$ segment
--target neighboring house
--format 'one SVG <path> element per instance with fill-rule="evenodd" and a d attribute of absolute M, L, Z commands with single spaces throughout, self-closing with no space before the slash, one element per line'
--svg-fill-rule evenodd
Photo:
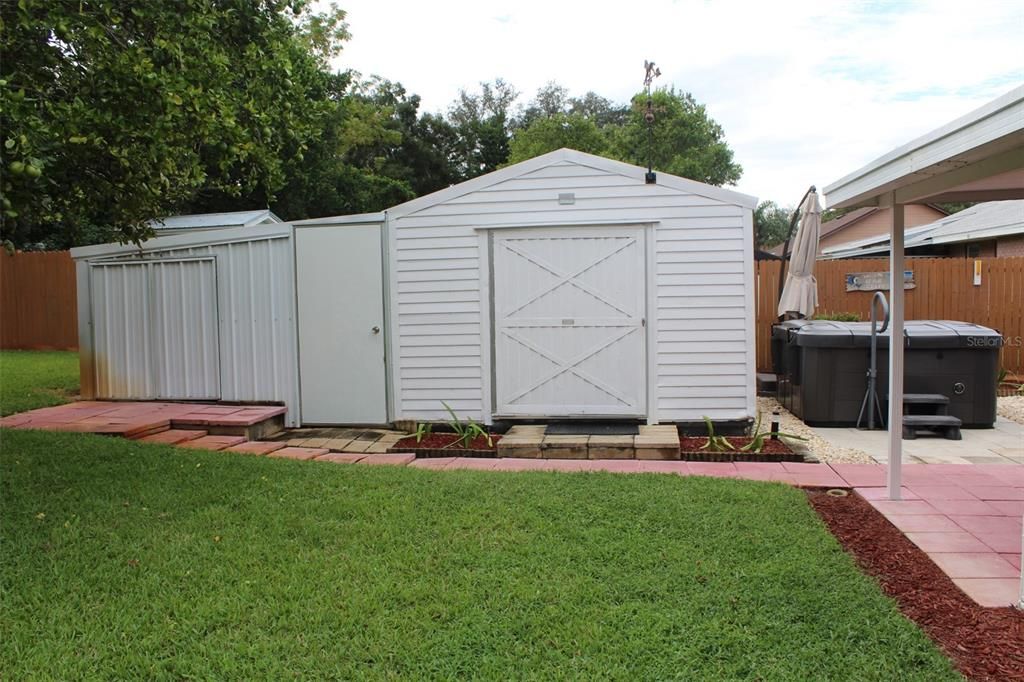
<path fill-rule="evenodd" d="M 967 258 L 1024 256 L 1024 199 L 982 203 L 927 224 L 905 230 L 905 251 L 908 256 L 954 257 Z M 889 234 L 884 234 L 826 248 L 822 257 L 831 259 L 886 256 L 889 252 Z"/>
<path fill-rule="evenodd" d="M 152 221 L 148 224 L 160 235 L 183 234 L 204 230 L 254 226 L 259 225 L 282 223 L 281 219 L 268 209 L 255 210 L 171 216 Z"/>
<path fill-rule="evenodd" d="M 819 249 L 819 258 L 826 249 L 874 237 L 881 237 L 888 234 L 891 209 L 879 207 L 861 207 L 838 218 L 822 223 L 820 230 Z M 911 204 L 905 206 L 905 224 L 907 229 L 933 222 L 949 214 L 936 206 L 925 204 Z M 778 256 L 782 255 L 783 244 L 779 244 L 767 251 Z"/>

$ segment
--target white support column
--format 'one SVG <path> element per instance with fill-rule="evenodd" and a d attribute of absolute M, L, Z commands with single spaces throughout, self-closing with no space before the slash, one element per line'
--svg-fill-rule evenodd
<path fill-rule="evenodd" d="M 892 194 L 890 232 L 890 319 L 889 330 L 890 336 L 889 369 L 888 461 L 889 465 L 888 478 L 889 499 L 901 500 L 902 455 L 904 356 L 904 205 L 896 202 Z"/>

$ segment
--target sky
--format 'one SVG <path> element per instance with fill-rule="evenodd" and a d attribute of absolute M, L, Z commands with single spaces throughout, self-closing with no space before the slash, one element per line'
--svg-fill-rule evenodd
<path fill-rule="evenodd" d="M 518 104 L 525 105 L 540 86 L 554 80 L 575 96 L 590 91 L 623 103 L 642 88 L 644 59 L 654 60 L 663 73 L 654 84 L 691 92 L 721 126 L 744 172 L 735 189 L 784 206 L 795 205 L 811 183 L 820 189 L 896 147 L 949 122 L 1024 83 L 1024 3 L 1020 0 L 958 0 L 951 2 L 851 2 L 768 0 L 713 2 L 647 0 L 640 2 L 529 0 L 498 2 L 341 0 L 352 36 L 334 66 L 401 82 L 407 91 L 422 96 L 422 110 L 444 113 L 461 89 L 475 90 L 481 82 L 503 77 L 522 93 Z"/>

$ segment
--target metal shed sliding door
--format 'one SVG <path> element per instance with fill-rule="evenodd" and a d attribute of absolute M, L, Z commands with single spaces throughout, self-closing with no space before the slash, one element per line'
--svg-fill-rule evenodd
<path fill-rule="evenodd" d="M 218 399 L 220 395 L 220 373 L 217 300 L 216 261 L 212 258 L 195 259 L 96 263 L 90 269 L 90 282 L 97 397 L 147 399 Z"/>

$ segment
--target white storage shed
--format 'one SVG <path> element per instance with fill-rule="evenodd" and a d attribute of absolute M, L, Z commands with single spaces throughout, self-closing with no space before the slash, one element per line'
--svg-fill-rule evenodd
<path fill-rule="evenodd" d="M 564 149 L 492 173 L 378 213 L 151 240 L 142 250 L 108 246 L 77 249 L 84 351 L 91 348 L 92 361 L 83 360 L 83 393 L 109 397 L 131 385 L 135 394 L 171 398 L 166 387 L 181 366 L 206 377 L 203 398 L 285 401 L 290 424 L 378 424 L 400 419 L 433 420 L 446 418 L 442 400 L 460 414 L 489 423 L 497 419 L 616 417 L 656 422 L 743 421 L 755 415 L 753 197 L 665 174 L 646 185 L 644 168 Z M 218 313 L 207 312 L 203 328 L 217 329 L 216 341 L 191 342 L 174 358 L 161 354 L 157 322 L 169 308 L 164 299 L 186 296 L 215 282 Z M 130 310 L 119 289 L 110 289 L 108 269 L 125 262 L 189 262 L 164 273 L 165 266 L 149 265 L 150 310 Z M 101 357 L 121 349 L 103 325 L 122 316 L 152 330 L 156 351 L 126 368 Z M 122 372 L 137 374 L 145 367 L 150 384 L 106 378 Z M 197 360 L 199 356 L 219 358 L 219 372 Z M 179 299 L 181 310 L 203 310 L 195 299 L 187 306 Z M 236 285 L 247 280 L 251 289 L 243 295 Z M 163 282 L 176 276 L 176 293 Z"/>

